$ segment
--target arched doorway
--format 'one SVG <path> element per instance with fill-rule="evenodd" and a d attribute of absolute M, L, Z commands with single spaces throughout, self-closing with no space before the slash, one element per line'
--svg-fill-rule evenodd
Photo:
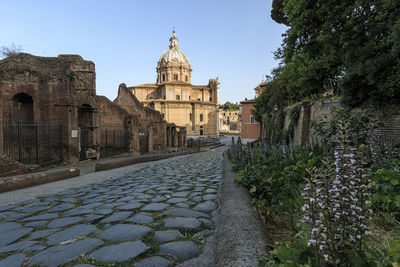
<path fill-rule="evenodd" d="M 15 95 L 14 95 L 11 100 L 11 121 L 33 122 L 34 120 L 33 100 L 32 97 L 24 93 L 19 93 Z"/>
<path fill-rule="evenodd" d="M 78 126 L 80 130 L 80 149 L 79 158 L 80 160 L 84 160 L 87 158 L 86 155 L 87 150 L 93 146 L 93 109 L 90 105 L 86 104 L 85 104 L 78 108 Z"/>

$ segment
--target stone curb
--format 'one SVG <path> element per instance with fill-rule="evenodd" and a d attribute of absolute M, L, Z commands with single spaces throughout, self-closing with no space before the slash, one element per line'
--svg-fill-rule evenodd
<path fill-rule="evenodd" d="M 67 168 L 69 169 L 64 169 L 48 170 L 44 172 L 25 174 L 15 176 L 7 177 L 0 178 L 0 193 L 5 192 L 12 191 L 41 184 L 47 183 L 60 180 L 76 177 L 80 175 L 80 170 L 77 168 Z"/>
<path fill-rule="evenodd" d="M 236 176 L 231 170 L 231 164 L 227 159 L 223 159 L 223 164 L 224 178 L 220 194 L 218 214 L 218 222 L 216 232 L 216 241 L 215 266 L 233 266 L 248 267 L 259 266 L 259 262 L 258 257 L 262 255 L 267 255 L 267 251 L 266 247 L 267 241 L 267 237 L 265 229 L 258 214 L 254 210 L 247 190 L 236 185 L 234 181 Z"/>

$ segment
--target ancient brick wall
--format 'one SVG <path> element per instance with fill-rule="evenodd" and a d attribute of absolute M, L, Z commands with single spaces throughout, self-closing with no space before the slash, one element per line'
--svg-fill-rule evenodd
<path fill-rule="evenodd" d="M 294 125 L 294 130 L 293 141 L 295 145 L 308 145 L 312 146 L 320 143 L 319 139 L 312 127 L 311 122 L 318 122 L 322 120 L 329 121 L 332 117 L 332 109 L 337 109 L 341 107 L 340 100 L 325 100 L 312 103 L 313 104 L 303 103 L 299 104 L 301 108 L 298 121 Z M 393 142 L 394 145 L 400 145 L 400 104 L 393 104 L 387 106 L 379 111 L 376 115 L 377 119 L 381 120 L 384 126 L 378 129 L 377 133 L 387 140 Z M 291 122 L 290 115 L 290 109 L 287 109 L 285 118 L 284 129 L 288 129 Z"/>
<path fill-rule="evenodd" d="M 19 109 L 24 109 L 25 103 L 16 101 L 21 96 L 24 98 L 29 98 L 32 103 L 32 107 L 30 120 L 45 122 L 62 122 L 64 131 L 62 135 L 64 151 L 64 158 L 66 162 L 71 163 L 78 161 L 79 145 L 79 137 L 73 137 L 72 132 L 79 130 L 78 121 L 78 111 L 82 106 L 89 107 L 94 111 L 95 110 L 97 105 L 95 95 L 95 67 L 93 62 L 89 61 L 84 61 L 79 55 L 61 55 L 57 57 L 39 57 L 24 53 L 20 53 L 6 58 L 0 61 L 1 113 L 3 121 L 15 121 L 25 117 L 17 117 Z M 93 112 L 91 120 L 93 129 L 90 133 L 90 145 L 95 149 L 99 142 L 96 128 L 98 125 L 96 114 Z"/>

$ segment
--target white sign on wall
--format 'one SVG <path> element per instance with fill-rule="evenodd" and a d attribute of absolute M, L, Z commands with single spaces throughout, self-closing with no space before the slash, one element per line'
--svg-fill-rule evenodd
<path fill-rule="evenodd" d="M 72 130 L 71 134 L 71 138 L 77 138 L 78 136 L 78 130 Z"/>

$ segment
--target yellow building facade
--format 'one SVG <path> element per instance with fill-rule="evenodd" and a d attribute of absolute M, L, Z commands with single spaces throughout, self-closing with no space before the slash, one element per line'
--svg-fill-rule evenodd
<path fill-rule="evenodd" d="M 145 84 L 129 87 L 131 91 L 144 106 L 152 107 L 163 115 L 164 119 L 168 122 L 174 123 L 178 126 L 184 126 L 187 130 L 188 137 L 203 136 L 214 136 L 218 134 L 218 108 L 219 82 L 218 77 L 215 79 L 209 79 L 208 85 L 191 85 L 191 76 L 192 70 L 189 62 L 185 54 L 179 50 L 178 43 L 178 39 L 173 30 L 173 34 L 170 40 L 169 49 L 163 53 L 157 65 L 157 79 L 155 84 Z"/>

